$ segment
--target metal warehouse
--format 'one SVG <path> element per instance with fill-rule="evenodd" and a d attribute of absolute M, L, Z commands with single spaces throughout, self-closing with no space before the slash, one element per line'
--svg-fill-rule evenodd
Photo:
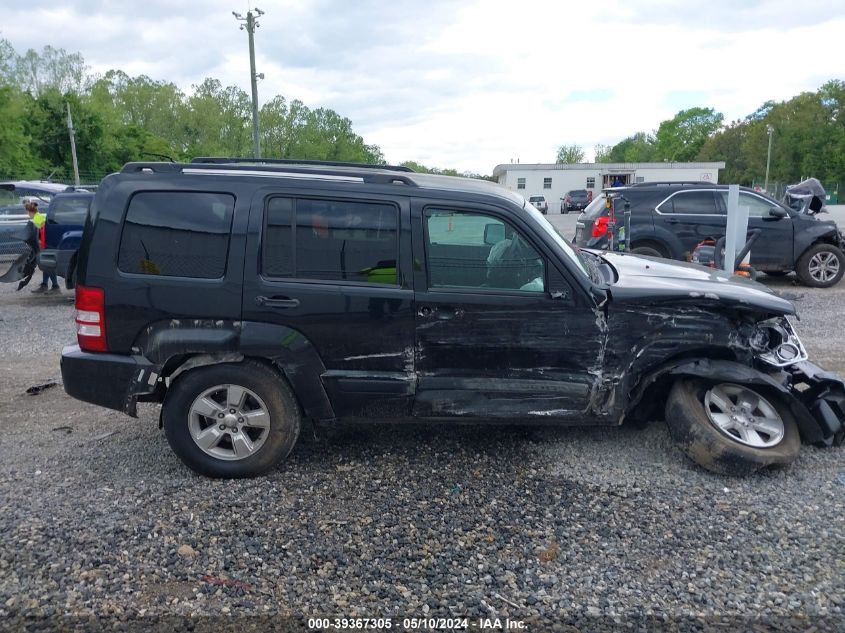
<path fill-rule="evenodd" d="M 725 162 L 656 162 L 652 163 L 588 163 L 566 164 L 501 164 L 494 167 L 493 175 L 499 183 L 528 197 L 534 195 L 544 195 L 551 211 L 559 211 L 559 202 L 569 190 L 582 189 L 591 190 L 594 195 L 604 188 L 617 184 L 628 184 L 659 181 L 704 181 L 718 183 L 719 169 L 725 169 Z"/>

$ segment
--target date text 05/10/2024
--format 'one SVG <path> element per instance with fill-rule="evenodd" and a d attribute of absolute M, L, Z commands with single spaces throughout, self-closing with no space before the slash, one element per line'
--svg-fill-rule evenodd
<path fill-rule="evenodd" d="M 522 631 L 527 629 L 526 623 L 521 620 L 512 620 L 508 618 L 479 618 L 472 620 L 467 618 L 394 618 L 308 618 L 308 628 L 319 630 L 342 630 L 349 631 L 401 629 L 410 630 L 432 630 L 455 631 L 481 630 Z"/>
<path fill-rule="evenodd" d="M 513 620 L 509 618 L 480 618 L 473 620 L 466 618 L 401 618 L 385 618 L 309 618 L 307 622 L 309 629 L 322 630 L 388 630 L 392 629 L 405 630 L 440 630 L 449 631 L 482 630 L 510 630 L 521 631 L 527 629 L 526 623 L 521 620 Z"/>

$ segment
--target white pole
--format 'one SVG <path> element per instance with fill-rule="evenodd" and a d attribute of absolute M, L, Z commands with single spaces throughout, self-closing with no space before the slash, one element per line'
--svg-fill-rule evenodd
<path fill-rule="evenodd" d="M 749 212 L 749 206 L 739 206 L 739 185 L 730 185 L 728 191 L 726 230 L 725 251 L 723 266 L 724 270 L 732 274 L 735 272 L 735 261 L 737 253 L 744 247 L 746 238 Z"/>
<path fill-rule="evenodd" d="M 768 194 L 768 190 L 769 172 L 771 153 L 772 145 L 772 137 L 774 129 L 772 125 L 767 125 L 768 139 L 768 147 L 767 156 L 766 171 L 764 185 L 764 192 Z"/>
<path fill-rule="evenodd" d="M 67 124 L 69 132 L 70 141 L 72 156 L 74 174 L 75 184 L 79 187 L 80 181 L 79 172 L 75 142 L 75 138 L 71 113 L 70 105 L 68 101 L 67 106 Z"/>

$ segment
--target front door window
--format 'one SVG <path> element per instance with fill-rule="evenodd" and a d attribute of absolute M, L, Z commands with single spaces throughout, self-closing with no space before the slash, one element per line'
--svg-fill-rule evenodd
<path fill-rule="evenodd" d="M 426 236 L 427 240 L 429 288 L 458 288 L 482 290 L 499 290 L 513 292 L 544 293 L 546 288 L 544 260 L 522 235 L 509 224 L 493 216 L 478 213 L 456 212 L 445 210 L 429 210 L 426 214 Z"/>

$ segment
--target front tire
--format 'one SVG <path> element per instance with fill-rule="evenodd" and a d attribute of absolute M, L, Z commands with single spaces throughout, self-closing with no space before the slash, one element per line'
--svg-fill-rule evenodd
<path fill-rule="evenodd" d="M 680 378 L 673 386 L 666 405 L 666 419 L 671 435 L 681 449 L 690 459 L 706 469 L 719 474 L 738 476 L 747 475 L 767 466 L 790 464 L 797 456 L 800 449 L 800 436 L 796 421 L 785 406 L 767 399 L 752 387 L 730 383 L 709 383 L 700 379 Z"/>
<path fill-rule="evenodd" d="M 796 269 L 797 276 L 806 286 L 821 288 L 831 287 L 840 281 L 845 271 L 845 255 L 838 247 L 825 243 L 820 243 L 811 247 L 799 258 Z"/>
<path fill-rule="evenodd" d="M 228 363 L 198 368 L 181 375 L 170 388 L 163 405 L 162 418 L 166 437 L 172 449 L 189 468 L 202 475 L 218 478 L 233 478 L 252 477 L 268 471 L 289 455 L 297 440 L 301 425 L 301 413 L 292 392 L 282 377 L 264 364 L 248 360 L 240 363 Z"/>

